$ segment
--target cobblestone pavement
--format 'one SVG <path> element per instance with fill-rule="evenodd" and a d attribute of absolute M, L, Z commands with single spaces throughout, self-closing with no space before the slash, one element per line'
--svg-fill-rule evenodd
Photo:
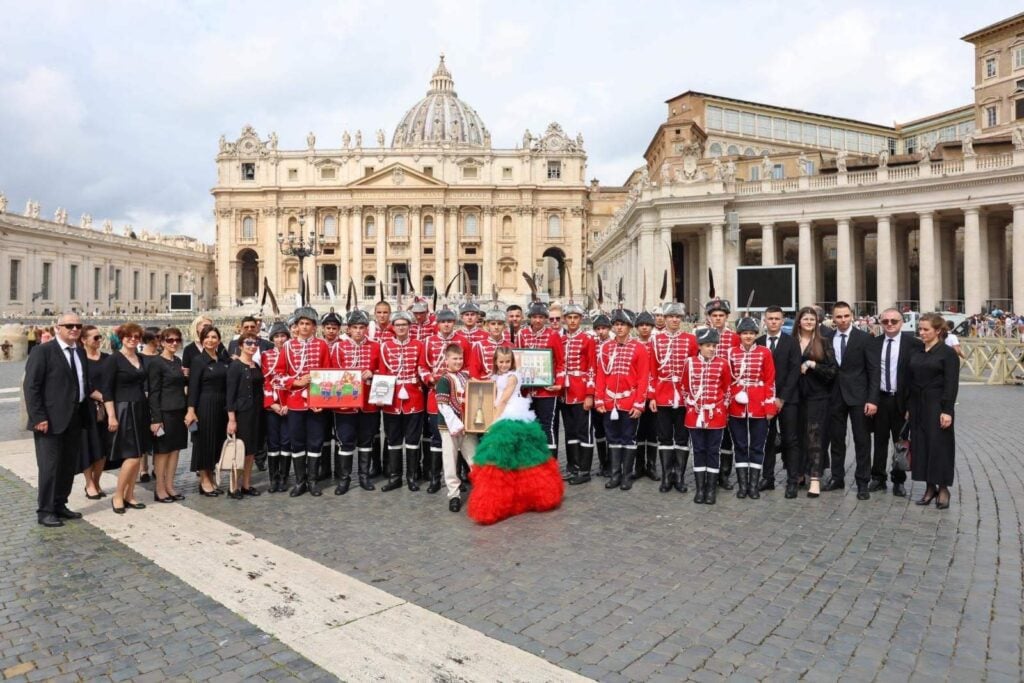
<path fill-rule="evenodd" d="M 0 527 L 4 531 L 0 546 L 3 570 L 0 574 L 0 678 L 17 681 L 60 680 L 164 681 L 169 680 L 331 680 L 335 678 L 209 598 L 185 584 L 84 521 L 71 522 L 63 529 L 48 530 L 34 523 L 35 491 L 0 467 Z"/>

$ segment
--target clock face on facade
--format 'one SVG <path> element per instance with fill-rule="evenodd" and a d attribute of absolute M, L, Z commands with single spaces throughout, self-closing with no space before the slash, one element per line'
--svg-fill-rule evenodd
<path fill-rule="evenodd" d="M 243 141 L 241 147 L 242 151 L 246 153 L 251 153 L 255 151 L 255 143 L 252 139 L 248 139 Z"/>

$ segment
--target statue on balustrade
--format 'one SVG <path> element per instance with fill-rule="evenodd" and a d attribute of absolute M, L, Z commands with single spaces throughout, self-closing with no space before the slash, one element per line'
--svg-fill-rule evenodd
<path fill-rule="evenodd" d="M 970 158 L 976 156 L 973 146 L 974 139 L 972 135 L 968 134 L 963 137 L 962 142 L 962 153 L 965 158 Z"/>
<path fill-rule="evenodd" d="M 801 151 L 798 158 L 797 162 L 798 166 L 798 175 L 802 177 L 809 175 L 809 170 L 810 162 L 805 152 Z"/>
<path fill-rule="evenodd" d="M 887 168 L 889 162 L 890 154 L 888 148 L 884 148 L 879 151 L 878 156 L 878 168 Z"/>
<path fill-rule="evenodd" d="M 761 165 L 761 180 L 769 180 L 772 178 L 773 170 L 773 165 L 771 160 L 766 153 L 762 158 Z"/>
<path fill-rule="evenodd" d="M 0 214 L 6 213 L 8 204 L 8 201 L 5 195 L 0 191 Z"/>
<path fill-rule="evenodd" d="M 1012 139 L 1015 151 L 1024 151 L 1024 127 L 1016 127 L 1012 132 Z"/>
<path fill-rule="evenodd" d="M 848 154 L 845 149 L 837 152 L 836 161 L 836 165 L 838 173 L 847 173 L 847 158 Z"/>
<path fill-rule="evenodd" d="M 349 149 L 351 142 L 351 137 L 347 129 L 343 132 L 342 139 L 342 145 L 344 149 Z"/>
<path fill-rule="evenodd" d="M 307 146 L 308 150 L 311 151 L 315 149 L 316 139 L 315 135 L 312 131 L 308 133 L 306 138 Z"/>

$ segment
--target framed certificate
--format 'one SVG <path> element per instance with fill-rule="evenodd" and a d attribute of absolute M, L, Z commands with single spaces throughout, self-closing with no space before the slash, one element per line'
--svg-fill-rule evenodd
<path fill-rule="evenodd" d="M 394 397 L 397 377 L 390 375 L 374 375 L 371 384 L 369 392 L 368 403 L 380 406 L 388 406 L 392 404 Z"/>
<path fill-rule="evenodd" d="M 466 433 L 484 433 L 494 421 L 495 417 L 494 397 L 495 383 L 491 380 L 469 380 L 466 393 L 464 424 Z"/>
<path fill-rule="evenodd" d="M 361 371 L 353 369 L 319 369 L 310 372 L 311 380 L 309 388 L 309 403 L 311 407 L 331 409 L 357 409 L 362 407 L 364 390 L 364 386 L 361 380 Z"/>
<path fill-rule="evenodd" d="M 523 387 L 546 387 L 554 384 L 553 354 L 551 349 L 546 348 L 542 349 L 513 349 L 518 373 L 521 378 Z"/>

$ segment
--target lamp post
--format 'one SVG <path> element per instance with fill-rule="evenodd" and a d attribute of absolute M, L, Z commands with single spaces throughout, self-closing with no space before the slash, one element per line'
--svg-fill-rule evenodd
<path fill-rule="evenodd" d="M 278 233 L 277 239 L 281 255 L 297 257 L 299 263 L 298 276 L 299 281 L 298 286 L 303 305 L 308 305 L 308 301 L 303 272 L 303 263 L 305 258 L 319 256 L 322 252 L 322 240 L 315 230 L 310 230 L 307 239 L 303 232 L 305 217 L 300 215 L 298 236 L 290 232 L 286 238 L 282 233 Z"/>

